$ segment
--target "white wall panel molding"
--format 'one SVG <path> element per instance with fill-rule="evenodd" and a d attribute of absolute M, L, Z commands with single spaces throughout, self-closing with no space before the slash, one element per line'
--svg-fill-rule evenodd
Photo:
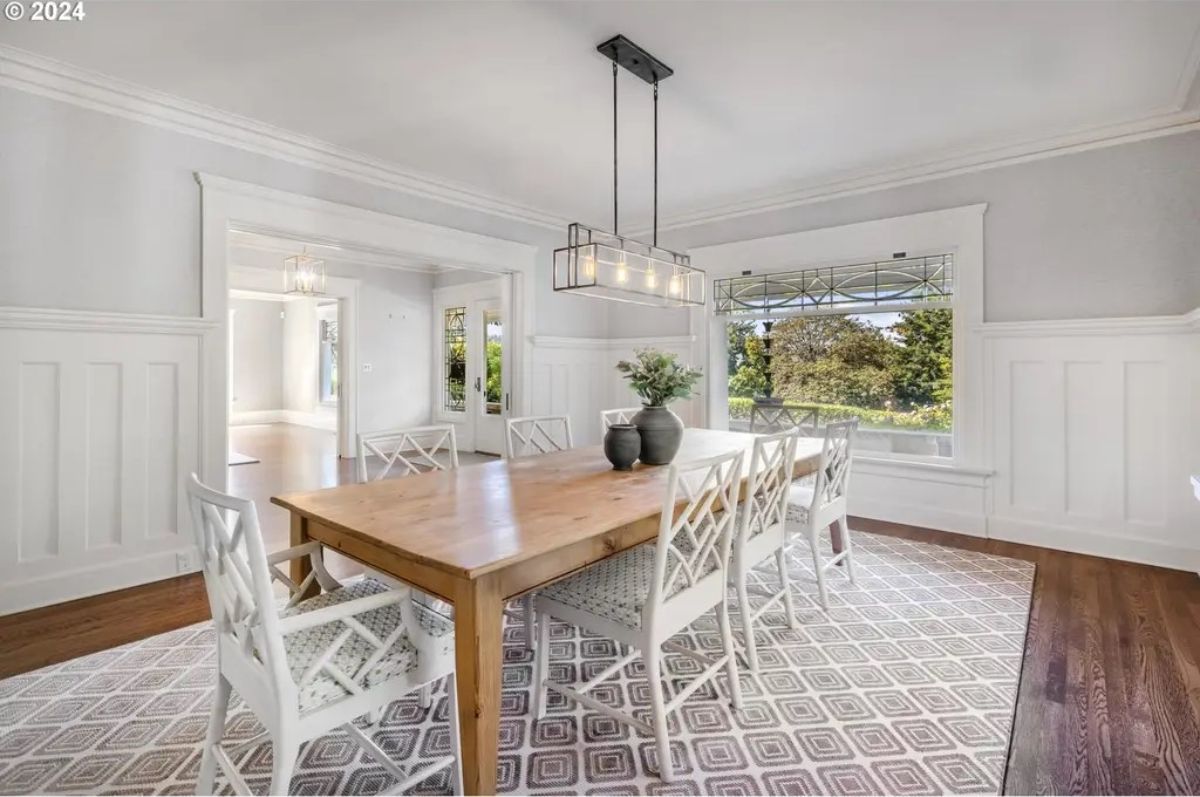
<path fill-rule="evenodd" d="M 1188 316 L 1171 319 L 1123 319 L 1121 324 L 1060 325 L 1058 334 L 1005 324 L 1005 334 L 990 333 L 986 343 L 987 414 L 995 475 L 991 483 L 990 537 L 1189 570 L 1200 569 L 1200 505 L 1192 496 L 1188 476 L 1200 467 L 1200 336 Z"/>
<path fill-rule="evenodd" d="M 366 183 L 537 226 L 560 230 L 571 220 L 430 175 L 420 174 L 373 157 L 240 116 L 12 47 L 0 45 L 0 85 L 5 86 L 158 127 Z"/>
<path fill-rule="evenodd" d="M 850 496 L 850 512 L 854 515 L 983 537 L 987 535 L 986 508 L 989 471 L 983 469 L 875 458 L 860 455 L 854 458 Z"/>
<path fill-rule="evenodd" d="M 531 379 L 531 414 L 570 414 L 577 445 L 597 444 L 601 441 L 600 414 L 603 410 L 638 405 L 639 401 L 616 369 L 619 360 L 632 358 L 636 349 L 649 346 L 677 354 L 683 363 L 698 363 L 694 335 L 656 338 L 614 338 L 534 336 Z M 675 402 L 671 407 L 688 426 L 702 425 L 697 400 Z"/>
<path fill-rule="evenodd" d="M 1187 334 L 1200 332 L 1200 308 L 1185 314 L 1164 316 L 1053 320 L 1042 320 L 1011 322 L 989 322 L 979 325 L 974 329 L 987 338 L 1061 336 L 1077 336 Z"/>
<path fill-rule="evenodd" d="M 216 322 L 208 319 L 168 316 L 117 313 L 47 308 L 0 307 L 0 329 L 33 329 L 75 331 L 119 332 L 178 335 L 201 335 L 217 326 Z"/>
<path fill-rule="evenodd" d="M 194 569 L 195 560 L 181 480 L 200 466 L 199 376 L 204 334 L 190 324 L 123 329 L 119 320 L 90 318 L 85 313 L 74 327 L 64 315 L 55 315 L 55 328 L 40 327 L 36 319 L 19 329 L 12 314 L 0 332 L 0 366 L 10 377 L 0 382 L 0 438 L 10 442 L 9 456 L 0 461 L 0 615 L 176 575 Z"/>

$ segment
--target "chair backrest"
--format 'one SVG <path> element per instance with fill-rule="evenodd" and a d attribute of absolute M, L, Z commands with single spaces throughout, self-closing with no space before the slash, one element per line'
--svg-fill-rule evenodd
<path fill-rule="evenodd" d="M 573 447 L 570 419 L 566 416 L 528 416 L 508 419 L 506 423 L 506 458 L 511 459 L 569 449 Z"/>
<path fill-rule="evenodd" d="M 399 466 L 405 476 L 424 472 L 457 468 L 458 462 L 455 429 L 453 424 L 397 429 L 359 434 L 357 438 L 357 469 L 359 482 L 384 479 L 394 466 Z M 381 461 L 382 465 L 373 475 L 368 475 L 367 456 L 372 454 Z"/>
<path fill-rule="evenodd" d="M 615 424 L 627 424 L 632 423 L 632 417 L 642 410 L 640 406 L 638 407 L 606 410 L 601 412 L 602 430 L 602 435 L 607 432 L 610 427 Z"/>
<path fill-rule="evenodd" d="M 798 429 L 803 436 L 816 436 L 819 420 L 819 407 L 803 405 L 784 405 L 756 404 L 751 407 L 750 428 L 751 433 L 771 433 L 785 430 Z"/>
<path fill-rule="evenodd" d="M 740 508 L 739 532 L 735 546 L 740 549 L 750 538 L 775 527 L 782 527 L 786 521 L 789 494 L 793 479 L 796 448 L 801 429 L 791 429 L 771 435 L 761 435 L 755 439 L 750 458 L 744 499 Z"/>
<path fill-rule="evenodd" d="M 241 661 L 232 679 L 240 695 L 259 689 L 250 699 L 261 698 L 267 690 L 281 703 L 294 701 L 294 684 L 290 677 L 279 628 L 267 559 L 254 503 L 218 492 L 204 485 L 192 474 L 186 486 L 190 512 L 221 656 L 232 656 Z M 251 678 L 251 683 L 235 682 L 246 677 Z"/>
<path fill-rule="evenodd" d="M 825 428 L 825 435 L 820 462 L 816 475 L 812 511 L 820 512 L 836 505 L 841 509 L 845 502 L 848 489 L 852 457 L 853 443 L 859 421 L 853 420 L 828 424 Z"/>
<path fill-rule="evenodd" d="M 702 587 L 719 597 L 724 592 L 732 541 L 737 529 L 736 518 L 744 455 L 744 451 L 737 450 L 717 456 L 670 465 L 655 555 L 655 569 L 646 606 L 643 610 L 644 624 L 651 627 L 664 602 L 686 597 L 690 591 Z M 695 605 L 697 617 L 712 607 L 712 603 Z M 715 593 L 711 588 L 717 581 Z"/>

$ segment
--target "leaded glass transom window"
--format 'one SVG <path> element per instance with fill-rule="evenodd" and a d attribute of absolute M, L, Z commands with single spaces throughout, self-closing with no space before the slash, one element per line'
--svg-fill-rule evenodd
<path fill-rule="evenodd" d="M 718 280 L 714 284 L 715 311 L 719 315 L 773 315 L 828 311 L 850 312 L 895 306 L 928 305 L 951 302 L 953 295 L 953 257 L 950 253 L 930 256 L 897 258 L 892 260 L 742 276 Z"/>
<path fill-rule="evenodd" d="M 466 307 L 451 307 L 444 310 L 444 407 L 447 412 L 465 412 L 467 351 L 466 320 Z"/>

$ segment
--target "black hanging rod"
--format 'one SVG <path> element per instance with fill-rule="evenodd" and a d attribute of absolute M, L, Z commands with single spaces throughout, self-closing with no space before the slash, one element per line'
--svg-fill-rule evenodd
<path fill-rule="evenodd" d="M 597 46 L 597 50 L 616 63 L 648 83 L 653 84 L 671 76 L 674 72 L 671 68 L 623 35 L 619 34 Z"/>

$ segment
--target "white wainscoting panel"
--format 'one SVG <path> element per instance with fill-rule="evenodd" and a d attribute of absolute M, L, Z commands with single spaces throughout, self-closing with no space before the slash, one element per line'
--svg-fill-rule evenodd
<path fill-rule="evenodd" d="M 533 339 L 531 411 L 534 415 L 565 414 L 570 416 L 576 445 L 597 445 L 602 439 L 600 413 L 608 409 L 637 406 L 640 402 L 616 368 L 619 360 L 632 358 L 636 349 L 648 346 L 678 354 L 682 363 L 700 363 L 693 350 L 694 339 L 691 335 L 652 339 L 617 338 L 537 337 Z M 697 425 L 695 401 L 680 401 L 670 406 L 688 426 Z"/>
<path fill-rule="evenodd" d="M 852 465 L 849 510 L 852 515 L 983 537 L 987 535 L 986 511 L 988 473 L 984 471 L 856 456 Z"/>
<path fill-rule="evenodd" d="M 0 369 L 9 376 L 0 383 L 0 438 L 6 440 L 9 454 L 0 461 L 0 615 L 172 576 L 179 572 L 176 554 L 186 554 L 188 571 L 195 563 L 181 481 L 199 466 L 199 371 L 201 338 L 198 329 L 184 323 L 176 330 L 168 320 L 154 331 L 106 331 L 108 321 L 23 326 L 10 317 L 0 330 Z"/>
<path fill-rule="evenodd" d="M 1200 337 L 1193 326 L 1182 321 L 1176 325 L 1125 327 L 1097 323 L 1094 328 L 1030 329 L 1008 323 L 986 333 L 989 388 L 987 416 L 992 419 L 992 510 L 987 522 L 990 537 L 1184 569 L 1200 570 L 1200 505 L 1192 497 L 1188 477 L 1200 460 L 1200 390 Z"/>

